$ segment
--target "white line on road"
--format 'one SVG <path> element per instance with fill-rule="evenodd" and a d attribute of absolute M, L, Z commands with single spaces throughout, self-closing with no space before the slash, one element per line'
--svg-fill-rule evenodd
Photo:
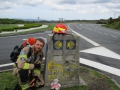
<path fill-rule="evenodd" d="M 78 27 L 76 27 L 79 29 L 82 29 Z"/>
<path fill-rule="evenodd" d="M 105 33 L 103 33 L 106 35 L 109 35 Z"/>
<path fill-rule="evenodd" d="M 112 37 L 117 38 L 119 38 L 113 35 L 111 35 Z"/>
<path fill-rule="evenodd" d="M 102 33 L 100 32 L 98 31 L 98 33 Z"/>
<path fill-rule="evenodd" d="M 119 32 L 116 31 L 110 31 L 110 30 L 108 30 L 108 28 L 104 28 L 102 27 L 102 28 L 100 28 L 92 25 L 92 27 L 97 28 L 97 29 L 100 29 L 105 31 L 113 32 L 114 33 L 120 34 Z M 99 26 L 100 26 L 100 25 Z M 103 28 L 103 29 L 102 28 Z"/>
<path fill-rule="evenodd" d="M 13 65 L 15 63 L 7 63 L 9 64 L 4 64 L 0 65 L 0 67 L 3 67 Z"/>
<path fill-rule="evenodd" d="M 84 39 L 95 46 L 101 46 L 99 44 L 93 41 L 82 35 L 78 33 L 73 30 L 68 26 L 72 31 L 73 32 L 80 36 L 80 37 Z"/>
<path fill-rule="evenodd" d="M 115 75 L 120 76 L 120 69 L 119 69 L 109 66 L 96 62 L 82 58 L 80 58 L 79 61 L 81 63 L 87 65 L 91 67 L 97 68 L 97 69 L 105 71 Z"/>

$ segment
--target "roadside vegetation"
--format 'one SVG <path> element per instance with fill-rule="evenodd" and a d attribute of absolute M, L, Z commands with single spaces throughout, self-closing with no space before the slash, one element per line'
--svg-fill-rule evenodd
<path fill-rule="evenodd" d="M 37 33 L 45 31 L 50 31 L 48 30 L 52 31 L 52 30 L 55 25 L 55 23 L 44 23 L 44 24 L 49 26 L 45 28 L 35 29 L 30 31 L 18 32 L 16 30 L 16 33 L 12 33 L 0 34 L 0 36 L 3 36 L 14 35 L 27 34 L 33 33 Z M 29 25 L 29 24 L 28 23 L 28 25 Z"/>
<path fill-rule="evenodd" d="M 0 32 L 5 31 L 12 31 L 17 30 L 15 31 L 22 29 L 26 29 L 35 27 L 39 27 L 43 25 L 41 24 L 36 23 L 33 23 L 29 24 L 24 24 L 24 26 L 18 26 L 15 24 L 0 24 Z"/>
<path fill-rule="evenodd" d="M 79 74 L 85 82 L 86 82 L 87 86 L 83 85 L 84 86 L 76 86 L 64 88 L 62 86 L 60 90 L 120 90 L 120 88 L 108 77 L 107 76 L 100 73 L 94 70 L 86 68 L 86 67 L 81 66 L 80 70 L 80 74 Z M 12 90 L 17 83 L 18 83 L 17 78 L 12 75 L 12 71 L 8 71 L 6 72 L 0 73 L 0 90 L 5 90 L 5 88 L 8 88 L 8 90 Z"/>
<path fill-rule="evenodd" d="M 109 18 L 108 23 L 104 25 L 101 26 L 105 27 L 113 29 L 118 30 L 119 30 L 120 32 L 120 16 L 116 19 Z"/>

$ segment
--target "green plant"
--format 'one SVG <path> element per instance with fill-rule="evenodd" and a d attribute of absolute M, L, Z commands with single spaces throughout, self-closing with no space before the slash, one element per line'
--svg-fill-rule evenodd
<path fill-rule="evenodd" d="M 0 29 L 3 31 L 14 31 L 14 28 L 2 28 L 4 29 Z"/>

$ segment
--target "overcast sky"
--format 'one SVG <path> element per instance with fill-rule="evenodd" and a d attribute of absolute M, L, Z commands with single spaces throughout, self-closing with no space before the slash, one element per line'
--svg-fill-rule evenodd
<path fill-rule="evenodd" d="M 80 20 L 86 19 L 90 20 L 101 19 L 107 19 L 111 17 L 114 18 L 118 18 L 116 17 L 120 16 L 120 0 L 0 0 L 0 18 L 15 18 L 32 19 L 37 19 L 37 17 L 40 17 L 40 19 L 51 20 L 58 20 L 58 18 L 63 18 L 67 20 L 79 19 Z"/>

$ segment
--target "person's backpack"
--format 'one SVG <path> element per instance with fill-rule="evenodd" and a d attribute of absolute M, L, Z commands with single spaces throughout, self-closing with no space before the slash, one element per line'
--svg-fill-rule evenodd
<path fill-rule="evenodd" d="M 19 54 L 20 54 L 21 51 L 24 47 L 21 46 L 20 48 L 17 44 L 14 48 L 15 49 L 11 52 L 10 56 L 10 60 L 13 62 L 16 62 L 17 59 Z M 29 51 L 27 55 L 28 59 L 32 54 L 32 49 L 33 48 L 29 47 Z"/>

